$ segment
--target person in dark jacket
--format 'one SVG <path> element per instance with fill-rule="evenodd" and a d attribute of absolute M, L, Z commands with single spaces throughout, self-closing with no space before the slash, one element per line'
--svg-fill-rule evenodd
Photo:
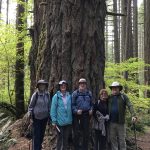
<path fill-rule="evenodd" d="M 32 95 L 28 110 L 28 113 L 31 119 L 33 126 L 33 135 L 32 150 L 41 150 L 42 148 L 42 144 L 44 136 L 47 123 L 49 117 L 49 113 L 50 97 L 48 90 L 47 92 L 48 86 L 48 82 L 47 82 L 43 80 L 39 80 L 37 84 L 37 91 L 32 94 L 34 95 Z"/>
<path fill-rule="evenodd" d="M 90 116 L 91 116 L 93 111 L 92 98 L 92 93 L 87 88 L 87 84 L 86 79 L 82 78 L 79 81 L 79 88 L 75 91 L 73 92 L 72 97 L 72 105 L 73 117 L 73 121 L 74 139 L 74 146 L 75 150 L 80 150 L 81 147 L 82 150 L 88 150 L 89 136 L 89 132 Z M 82 146 L 80 147 L 80 143 Z"/>
<path fill-rule="evenodd" d="M 101 91 L 100 89 L 99 97 L 98 101 L 94 104 L 93 115 L 94 119 L 93 117 L 93 127 L 95 131 L 95 145 L 94 150 L 106 150 L 106 144 L 107 142 L 106 133 L 107 135 L 106 130 L 106 124 L 108 123 L 106 123 L 109 119 L 108 110 L 108 106 L 107 102 L 108 98 L 108 94 L 106 90 L 107 89 L 102 89 Z"/>
<path fill-rule="evenodd" d="M 111 150 L 117 150 L 122 149 L 120 150 L 125 150 L 127 149 L 126 144 L 125 137 L 126 139 L 126 131 L 125 120 L 126 112 L 126 108 L 127 106 L 131 114 L 132 118 L 132 122 L 135 123 L 137 119 L 136 115 L 134 111 L 133 106 L 126 94 L 121 93 L 123 86 L 118 82 L 113 82 L 111 86 L 108 87 L 111 89 L 112 93 L 109 97 L 108 104 L 108 108 L 110 116 L 109 126 L 110 132 L 110 136 L 111 148 L 112 146 Z"/>

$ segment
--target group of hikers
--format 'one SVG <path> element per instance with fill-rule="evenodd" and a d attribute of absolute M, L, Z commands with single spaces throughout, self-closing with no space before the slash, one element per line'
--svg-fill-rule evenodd
<path fill-rule="evenodd" d="M 32 95 L 28 110 L 28 113 L 33 123 L 33 143 L 32 150 L 42 150 L 42 144 L 47 123 L 49 118 L 51 118 L 51 123 L 53 127 L 57 132 L 57 143 L 56 150 L 67 150 L 68 146 L 68 139 L 71 133 L 73 133 L 73 150 L 89 150 L 89 144 L 90 132 L 92 128 L 94 131 L 94 150 L 126 150 L 126 143 L 125 139 L 126 137 L 125 116 L 126 106 L 128 107 L 132 117 L 132 122 L 136 122 L 137 119 L 133 109 L 133 107 L 129 99 L 126 95 L 121 92 L 123 88 L 119 82 L 113 82 L 109 88 L 111 89 L 111 93 L 109 96 L 106 89 L 101 89 L 99 93 L 99 98 L 93 104 L 92 92 L 88 90 L 87 83 L 86 79 L 81 78 L 78 83 L 78 89 L 71 94 L 69 93 L 68 88 L 68 84 L 65 80 L 59 81 L 59 88 L 50 101 L 50 95 L 48 91 L 48 82 L 43 80 L 39 80 L 37 84 L 37 91 Z M 108 141 L 111 142 L 110 143 L 108 147 Z"/>

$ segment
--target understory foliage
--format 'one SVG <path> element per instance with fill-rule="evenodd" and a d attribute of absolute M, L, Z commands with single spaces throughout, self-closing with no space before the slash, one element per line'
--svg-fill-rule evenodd
<path fill-rule="evenodd" d="M 14 91 L 15 73 L 15 66 L 16 54 L 16 50 L 17 36 L 21 36 L 23 35 L 19 35 L 16 30 L 14 25 L 7 25 L 2 23 L 4 22 L 1 22 L 0 35 L 0 102 L 7 102 L 13 104 L 14 104 L 15 100 L 14 101 L 15 95 Z M 25 35 L 24 41 L 25 45 L 25 52 L 24 56 L 25 62 L 25 99 L 28 99 L 29 93 L 30 84 L 29 83 L 29 74 L 28 59 L 28 55 L 31 45 L 31 41 L 29 37 Z M 26 33 L 27 32 L 23 33 L 26 34 Z"/>
<path fill-rule="evenodd" d="M 128 60 L 119 64 L 112 63 L 108 62 L 106 64 L 105 75 L 105 79 L 106 87 L 110 87 L 108 86 L 112 84 L 112 82 L 117 81 L 123 86 L 123 92 L 128 94 L 129 97 L 133 103 L 137 108 L 149 108 L 150 104 L 150 98 L 146 98 L 144 97 L 144 93 L 148 90 L 150 90 L 150 87 L 144 85 L 144 66 L 146 66 L 142 60 L 138 60 L 137 58 L 132 58 Z M 128 75 L 128 79 L 125 79 L 124 76 L 125 71 Z"/>

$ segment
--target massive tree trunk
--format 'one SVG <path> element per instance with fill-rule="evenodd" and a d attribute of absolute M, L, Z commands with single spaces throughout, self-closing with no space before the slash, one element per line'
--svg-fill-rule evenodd
<path fill-rule="evenodd" d="M 87 79 L 88 85 L 91 90 L 92 90 L 94 97 L 97 95 L 99 89 L 104 86 L 104 71 L 105 61 L 104 38 L 104 27 L 106 11 L 106 6 L 104 0 L 50 0 L 46 2 L 42 2 L 38 0 L 34 1 L 35 6 L 34 11 L 34 27 L 33 46 L 30 53 L 31 80 L 31 92 L 37 80 L 42 78 L 48 80 L 51 87 L 56 85 L 60 79 L 64 79 L 68 81 L 69 85 L 72 90 L 76 89 L 79 78 L 83 77 Z"/>
<path fill-rule="evenodd" d="M 145 1 L 145 7 L 146 9 L 145 13 L 146 11 L 144 22 L 145 20 L 145 37 L 144 35 L 145 39 L 144 44 L 145 45 L 144 50 L 145 51 L 144 55 L 144 59 L 146 64 L 150 64 L 150 27 L 149 29 L 150 23 L 150 15 L 149 17 L 150 11 L 150 1 L 148 0 Z M 150 85 L 150 67 L 148 66 L 146 67 L 145 68 L 145 83 L 146 85 Z M 150 95 L 150 91 L 147 91 L 147 96 L 149 99 Z"/>
<path fill-rule="evenodd" d="M 17 112 L 16 117 L 19 118 L 23 115 L 25 111 L 24 104 L 24 40 L 23 42 L 24 36 L 23 38 L 24 24 L 25 26 L 24 21 L 23 14 L 25 13 L 25 9 L 24 6 L 25 0 L 21 0 L 17 5 L 17 13 L 16 22 L 16 26 L 18 33 L 18 40 L 16 48 L 16 64 L 15 68 L 16 72 L 15 81 L 15 94 L 16 106 Z"/>

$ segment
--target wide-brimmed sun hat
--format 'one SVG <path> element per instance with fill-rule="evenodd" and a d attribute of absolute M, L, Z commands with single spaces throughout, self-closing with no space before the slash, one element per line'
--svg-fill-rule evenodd
<path fill-rule="evenodd" d="M 48 88 L 48 82 L 47 82 L 44 80 L 39 80 L 37 83 L 36 87 L 38 88 L 40 84 L 43 84 L 47 86 Z"/>
<path fill-rule="evenodd" d="M 108 87 L 111 89 L 114 87 L 119 87 L 120 91 L 124 88 L 123 87 L 119 82 L 114 82 Z"/>

